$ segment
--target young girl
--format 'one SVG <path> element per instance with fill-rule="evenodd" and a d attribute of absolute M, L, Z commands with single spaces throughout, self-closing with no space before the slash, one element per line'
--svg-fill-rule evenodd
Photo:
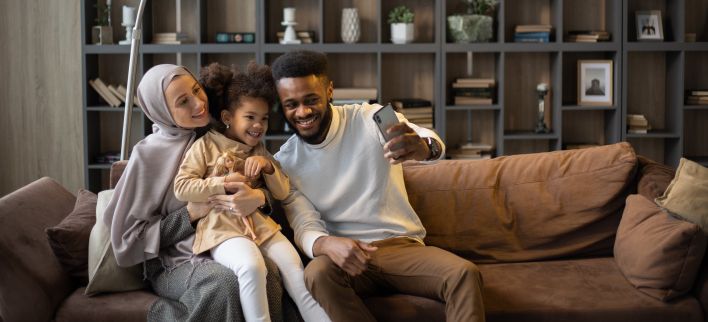
<path fill-rule="evenodd" d="M 282 200 L 289 194 L 289 181 L 265 148 L 262 141 L 268 126 L 268 114 L 276 96 L 274 81 L 269 67 L 250 63 L 245 73 L 214 63 L 202 70 L 200 80 L 209 94 L 210 109 L 219 110 L 220 120 L 213 129 L 195 142 L 186 154 L 175 179 L 175 195 L 180 200 L 192 202 L 207 202 L 210 196 L 228 193 L 238 193 L 235 183 L 242 182 L 262 181 L 275 199 Z M 198 222 L 193 250 L 196 255 L 209 250 L 214 260 L 232 269 L 238 277 L 240 296 L 244 316 L 247 321 L 270 321 L 266 291 L 266 269 L 262 254 L 268 256 L 280 270 L 286 290 L 294 301 L 305 321 L 330 321 L 326 314 L 309 293 L 304 284 L 303 265 L 296 250 L 280 231 L 280 226 L 259 210 L 243 217 L 236 216 L 233 208 L 223 209 L 213 209 Z M 224 154 L 234 156 L 234 165 L 226 172 L 217 170 L 216 176 L 212 176 L 218 159 Z"/>

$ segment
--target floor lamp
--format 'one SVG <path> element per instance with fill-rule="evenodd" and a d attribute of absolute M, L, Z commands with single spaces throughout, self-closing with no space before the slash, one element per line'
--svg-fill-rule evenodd
<path fill-rule="evenodd" d="M 140 2 L 136 17 L 135 24 L 132 35 L 127 84 L 126 102 L 124 112 L 124 117 L 122 137 L 120 160 L 126 160 L 128 156 L 131 126 L 132 108 L 134 105 L 136 73 L 142 36 L 142 20 L 146 0 L 140 0 Z"/>

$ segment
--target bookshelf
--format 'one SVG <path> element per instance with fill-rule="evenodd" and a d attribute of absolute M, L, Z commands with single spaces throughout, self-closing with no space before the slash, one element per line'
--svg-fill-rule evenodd
<path fill-rule="evenodd" d="M 143 29 L 144 36 L 138 78 L 152 66 L 162 63 L 180 63 L 197 73 L 200 67 L 215 62 L 244 66 L 251 60 L 268 64 L 284 52 L 295 49 L 309 49 L 328 53 L 334 87 L 376 87 L 381 103 L 403 97 L 423 98 L 433 103 L 436 129 L 451 149 L 470 141 L 494 146 L 493 156 L 557 150 L 576 144 L 608 144 L 626 140 L 633 144 L 638 153 L 675 166 L 682 155 L 704 163 L 708 162 L 707 130 L 708 106 L 685 104 L 685 90 L 708 87 L 708 3 L 697 0 L 501 0 L 494 15 L 494 35 L 490 42 L 462 44 L 449 41 L 446 32 L 446 16 L 464 11 L 463 1 L 425 0 L 361 0 L 339 1 L 309 0 L 156 0 L 148 2 Z M 86 186 L 94 192 L 107 187 L 109 165 L 95 162 L 99 154 L 119 150 L 123 108 L 110 108 L 87 83 L 98 76 L 108 84 L 124 84 L 127 77 L 129 45 L 91 45 L 91 26 L 96 16 L 95 1 L 82 0 L 82 30 L 83 98 Z M 613 101 L 609 106 L 578 106 L 578 62 L 582 60 L 609 60 L 613 61 L 612 82 Z M 492 78 L 496 80 L 492 105 L 455 105 L 450 86 L 458 77 Z M 406 4 L 416 13 L 414 42 L 406 45 L 391 45 L 387 13 L 399 4 Z M 637 41 L 634 13 L 638 10 L 661 10 L 664 17 L 665 41 L 651 43 Z M 297 30 L 313 31 L 312 44 L 280 45 L 276 33 L 281 30 L 282 10 L 284 6 L 296 6 Z M 553 28 L 549 43 L 513 43 L 515 26 L 520 24 L 551 24 Z M 360 20 L 361 37 L 356 44 L 344 44 L 339 36 L 341 9 L 356 6 Z M 536 84 L 546 82 L 551 88 L 545 102 L 550 133 L 537 134 L 533 132 L 537 117 Z M 592 43 L 565 42 L 565 35 L 572 30 L 605 30 L 611 33 L 611 41 Z M 282 132 L 284 122 L 275 111 L 265 144 L 275 152 L 290 135 Z M 177 45 L 152 44 L 152 33 L 175 32 L 177 20 L 190 42 Z M 138 0 L 112 0 L 113 42 L 124 39 L 124 28 L 120 26 L 122 5 L 137 6 Z M 628 134 L 626 114 L 645 114 L 654 129 L 646 134 Z M 254 43 L 216 43 L 216 32 L 248 32 L 256 34 Z M 131 141 L 136 142 L 150 132 L 150 122 L 135 108 Z M 696 42 L 684 42 L 684 33 L 696 33 Z"/>

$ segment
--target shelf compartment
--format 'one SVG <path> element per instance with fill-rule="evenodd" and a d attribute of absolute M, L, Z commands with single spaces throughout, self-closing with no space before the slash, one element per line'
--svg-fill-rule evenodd
<path fill-rule="evenodd" d="M 212 63 L 216 62 L 227 66 L 236 65 L 240 70 L 244 71 L 246 67 L 250 61 L 255 61 L 256 59 L 255 53 L 206 53 L 201 55 L 201 66 L 207 66 Z"/>
<path fill-rule="evenodd" d="M 407 5 L 415 15 L 414 22 L 414 38 L 413 43 L 435 43 L 437 33 L 435 19 L 437 13 L 435 1 L 423 0 L 388 0 L 386 1 L 380 1 L 381 5 L 381 21 L 380 19 L 381 36 L 380 43 L 391 43 L 391 28 L 388 22 L 388 15 L 391 10 L 400 5 Z"/>
<path fill-rule="evenodd" d="M 643 114 L 648 121 L 651 128 L 649 135 L 660 135 L 660 133 L 677 133 L 680 126 L 680 115 L 683 104 L 683 94 L 681 88 L 680 75 L 682 71 L 682 54 L 678 52 L 630 52 L 625 56 L 626 60 L 627 76 L 625 82 L 628 86 L 626 88 L 627 105 L 626 114 Z M 627 120 L 622 120 L 623 131 L 627 131 Z"/>
<path fill-rule="evenodd" d="M 110 152 L 120 152 L 122 136 L 123 113 L 91 112 L 86 114 L 87 121 L 88 133 L 94 133 L 86 137 L 87 141 L 87 152 L 88 164 L 93 166 L 102 165 L 96 161 L 99 155 Z M 146 131 L 143 120 L 142 113 L 134 113 L 131 124 L 130 140 L 129 145 L 132 147 L 146 135 Z"/>
<path fill-rule="evenodd" d="M 376 0 L 353 0 L 351 1 L 323 1 L 324 9 L 324 43 L 336 43 L 343 44 L 341 33 L 342 9 L 347 8 L 356 8 L 360 24 L 360 36 L 357 43 L 378 43 L 377 16 Z"/>
<path fill-rule="evenodd" d="M 499 87 L 501 68 L 501 53 L 476 53 L 468 52 L 466 53 L 447 53 L 445 57 L 445 78 L 444 101 L 450 105 L 454 105 L 455 98 L 453 84 L 459 78 L 477 78 L 492 79 L 496 80 L 495 87 L 491 89 L 493 105 L 459 105 L 465 109 L 488 109 L 492 106 L 498 103 Z"/>
<path fill-rule="evenodd" d="M 187 36 L 183 43 L 195 44 L 200 42 L 199 33 L 199 15 L 193 13 L 199 12 L 198 1 L 180 1 L 181 7 L 176 8 L 177 1 L 154 1 L 146 3 L 143 25 L 143 40 L 145 44 L 153 43 L 153 35 L 156 33 L 173 33 L 178 31 L 178 23 L 180 31 Z M 139 1 L 132 4 L 136 9 L 136 13 L 139 5 Z M 118 9 L 113 11 L 122 15 L 122 10 Z"/>
<path fill-rule="evenodd" d="M 708 91 L 708 51 L 700 51 L 698 52 L 686 52 L 685 55 L 684 79 L 685 89 L 685 100 L 687 108 L 703 109 L 708 108 L 706 105 L 688 105 L 687 100 L 691 90 L 699 90 Z"/>
<path fill-rule="evenodd" d="M 696 42 L 708 42 L 708 3 L 704 0 L 686 0 L 685 3 L 686 8 L 685 25 L 685 33 L 696 33 Z"/>
<path fill-rule="evenodd" d="M 633 147 L 637 155 L 645 156 L 657 162 L 675 167 L 678 165 L 679 158 L 676 156 L 680 155 L 680 146 L 678 138 L 639 137 L 629 137 L 627 140 Z"/>
<path fill-rule="evenodd" d="M 533 139 L 529 139 L 521 140 L 512 140 L 506 139 L 504 142 L 504 148 L 503 155 L 511 155 L 533 153 L 547 152 L 551 151 L 556 150 L 556 144 L 554 139 Z"/>
<path fill-rule="evenodd" d="M 321 11 L 319 5 L 321 1 L 315 0 L 267 0 L 265 3 L 265 30 L 266 34 L 264 38 L 266 43 L 276 44 L 280 43 L 276 33 L 285 31 L 285 27 L 281 24 L 283 21 L 283 9 L 286 7 L 293 7 L 296 9 L 295 16 L 295 20 L 298 24 L 294 27 L 296 31 L 311 31 L 315 34 L 312 43 L 320 43 L 321 31 Z"/>
<path fill-rule="evenodd" d="M 570 31 L 606 31 L 610 33 L 610 42 L 614 42 L 621 39 L 621 27 L 619 23 L 621 14 L 621 8 L 619 1 L 611 0 L 563 0 L 563 42 Z M 598 43 L 590 43 L 590 45 L 602 44 L 607 42 L 600 42 Z"/>
<path fill-rule="evenodd" d="M 379 95 L 383 104 L 397 98 L 418 98 L 428 100 L 435 104 L 435 95 L 434 91 L 435 85 L 435 54 L 392 54 L 386 53 L 381 55 L 381 89 Z"/>
<path fill-rule="evenodd" d="M 621 65 L 617 63 L 621 60 L 621 52 L 567 52 L 563 54 L 563 70 L 562 81 L 563 85 L 562 102 L 564 106 L 569 106 L 573 105 L 578 106 L 579 85 L 578 62 L 582 60 L 612 60 L 612 86 L 604 90 L 611 90 L 613 101 L 613 105 L 622 98 L 617 96 L 620 91 L 620 85 Z M 580 107 L 590 107 L 588 106 L 579 106 Z M 592 106 L 595 107 L 604 107 L 602 106 Z"/>
<path fill-rule="evenodd" d="M 154 66 L 161 64 L 174 64 L 184 66 L 198 77 L 199 73 L 198 55 L 193 53 L 166 53 L 164 54 L 145 54 L 143 58 L 143 73 L 147 71 Z"/>
<path fill-rule="evenodd" d="M 446 111 L 446 129 L 443 130 L 446 144 L 448 150 L 455 149 L 466 143 L 481 143 L 491 145 L 495 150 L 497 145 L 497 132 L 499 121 L 499 111 L 489 110 L 471 110 L 465 111 L 456 110 L 452 111 Z"/>
<path fill-rule="evenodd" d="M 556 6 L 559 0 L 506 0 L 504 4 L 504 42 L 509 43 L 514 43 L 514 33 L 516 25 L 529 25 L 548 24 L 553 26 L 550 36 L 550 43 L 557 42 L 558 25 L 559 19 Z M 533 43 L 516 43 L 522 45 L 533 45 Z"/>
<path fill-rule="evenodd" d="M 684 116 L 684 128 L 683 139 L 684 137 L 683 155 L 700 156 L 708 156 L 708 143 L 705 142 L 708 137 L 708 127 L 705 125 L 708 124 L 708 110 L 686 110 Z"/>
<path fill-rule="evenodd" d="M 107 54 L 103 55 L 93 54 L 85 55 L 86 63 L 86 77 L 85 82 L 86 94 L 86 102 L 87 106 L 109 106 L 108 101 L 107 103 L 89 83 L 89 80 L 94 80 L 99 77 L 106 86 L 112 85 L 116 86 L 120 85 L 127 86 L 126 82 L 127 78 L 127 71 L 129 63 L 129 55 L 125 54 Z"/>
<path fill-rule="evenodd" d="M 254 43 L 255 43 L 264 36 L 256 33 L 257 27 L 257 0 L 251 0 L 233 1 L 227 0 L 210 0 L 206 1 L 201 1 L 202 8 L 201 31 L 201 43 L 216 43 L 216 34 L 220 32 L 227 32 L 234 33 L 239 32 L 255 34 Z M 282 10 L 278 17 L 282 18 Z"/>
<path fill-rule="evenodd" d="M 506 53 L 504 61 L 504 85 L 503 89 L 504 115 L 504 126 L 505 132 L 534 132 L 538 119 L 538 95 L 536 90 L 538 83 L 545 83 L 551 88 L 545 97 L 545 123 L 554 132 L 558 130 L 557 126 L 554 121 L 554 110 L 560 106 L 555 106 L 555 98 L 557 89 L 552 75 L 556 74 L 559 63 L 559 54 L 555 53 Z"/>
<path fill-rule="evenodd" d="M 377 67 L 377 55 L 366 53 L 354 53 L 350 54 L 344 53 L 331 53 L 327 55 L 329 74 L 330 79 L 333 83 L 335 88 L 348 88 L 352 87 L 365 88 L 377 88 L 377 80 L 378 76 Z"/>
<path fill-rule="evenodd" d="M 684 18 L 678 9 L 678 4 L 683 0 L 628 0 L 627 7 L 627 16 L 625 20 L 625 29 L 627 33 L 627 40 L 630 42 L 638 42 L 637 32 L 636 11 L 642 11 L 657 10 L 661 11 L 663 40 L 665 42 L 671 42 L 683 40 L 683 35 L 679 35 L 680 31 L 684 28 L 683 24 Z"/>
<path fill-rule="evenodd" d="M 619 141 L 619 134 L 616 129 L 616 116 L 617 112 L 613 110 L 595 110 L 569 111 L 565 110 L 563 114 L 562 129 L 562 146 L 565 147 L 570 144 L 589 144 L 602 145 L 614 143 Z"/>

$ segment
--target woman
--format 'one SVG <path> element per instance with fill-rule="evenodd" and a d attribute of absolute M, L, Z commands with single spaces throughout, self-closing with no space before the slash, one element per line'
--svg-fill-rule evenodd
<path fill-rule="evenodd" d="M 184 67 L 165 64 L 153 67 L 145 74 L 138 87 L 137 96 L 144 113 L 153 123 L 153 133 L 137 143 L 105 213 L 105 221 L 111 231 L 111 241 L 117 263 L 126 267 L 144 262 L 144 273 L 155 291 L 161 298 L 152 305 L 148 313 L 148 321 L 228 321 L 243 320 L 240 305 L 237 279 L 232 271 L 204 256 L 197 256 L 191 253 L 195 230 L 191 224 L 207 213 L 190 208 L 188 212 L 187 203 L 176 200 L 173 190 L 173 180 L 184 155 L 196 138 L 195 129 L 207 126 L 210 122 L 207 96 L 193 75 Z M 212 199 L 211 206 L 227 210 L 235 214 L 251 213 L 264 204 L 266 197 L 262 191 L 241 184 L 239 194 L 218 196 Z M 281 291 L 275 278 L 268 278 L 269 300 L 274 299 L 279 303 Z M 272 305 L 271 316 L 280 315 L 280 306 Z"/>

